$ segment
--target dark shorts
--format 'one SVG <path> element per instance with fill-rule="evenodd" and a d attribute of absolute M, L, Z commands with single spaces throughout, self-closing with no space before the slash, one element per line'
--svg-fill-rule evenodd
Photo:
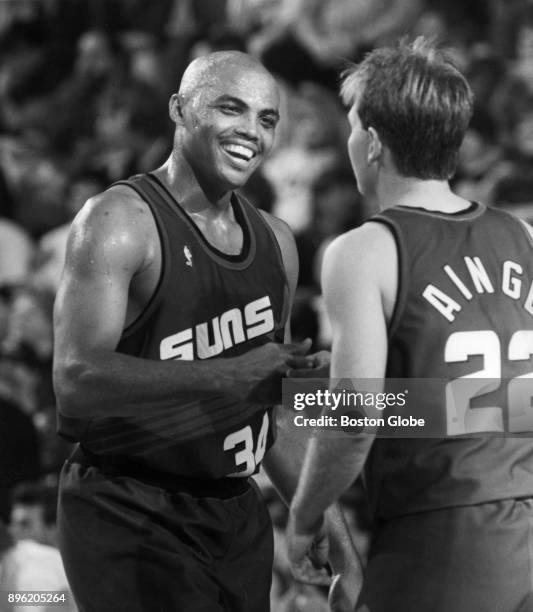
<path fill-rule="evenodd" d="M 359 612 L 533 612 L 533 501 L 511 499 L 471 506 L 438 510 L 394 519 L 381 524 L 371 547 L 364 585 L 357 608 Z"/>
<path fill-rule="evenodd" d="M 189 492 L 169 490 L 130 476 L 110 475 L 98 467 L 70 460 L 66 462 L 61 475 L 58 522 L 60 547 L 68 579 L 81 612 L 138 612 L 215 612 L 224 610 L 234 612 L 268 612 L 272 567 L 273 545 L 272 529 L 268 511 L 255 484 L 242 484 L 239 494 L 225 498 L 222 494 L 198 496 Z"/>

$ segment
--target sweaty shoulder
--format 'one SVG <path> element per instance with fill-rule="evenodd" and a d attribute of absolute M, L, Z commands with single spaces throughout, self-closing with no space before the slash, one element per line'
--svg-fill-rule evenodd
<path fill-rule="evenodd" d="M 150 257 L 157 245 L 157 233 L 152 215 L 148 206 L 136 192 L 125 186 L 115 186 L 88 200 L 76 217 L 71 227 L 67 257 L 76 260 L 78 254 L 91 264 L 107 264 L 111 267 L 120 263 L 134 273 L 140 270 Z"/>

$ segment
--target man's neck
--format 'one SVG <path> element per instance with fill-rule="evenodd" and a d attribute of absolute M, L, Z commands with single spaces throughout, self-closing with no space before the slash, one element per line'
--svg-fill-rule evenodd
<path fill-rule="evenodd" d="M 243 244 L 243 231 L 236 219 L 231 202 L 231 192 L 227 192 L 217 200 L 212 201 L 200 186 L 190 166 L 183 157 L 173 153 L 164 165 L 153 172 L 165 185 L 189 216 L 209 243 L 221 251 L 229 255 L 236 255 L 241 252 Z"/>
<path fill-rule="evenodd" d="M 231 210 L 231 191 L 220 193 L 208 193 L 201 186 L 197 177 L 192 168 L 184 156 L 174 151 L 164 164 L 153 173 L 161 180 L 184 209 L 190 214 L 198 214 L 211 215 L 215 217 L 228 214 Z"/>
<path fill-rule="evenodd" d="M 380 209 L 384 209 L 393 206 L 400 206 L 422 208 L 427 210 L 448 213 L 455 213 L 470 207 L 470 202 L 458 196 L 452 192 L 447 181 L 418 179 L 399 176 L 395 174 L 388 174 L 382 178 L 376 190 L 376 194 Z"/>

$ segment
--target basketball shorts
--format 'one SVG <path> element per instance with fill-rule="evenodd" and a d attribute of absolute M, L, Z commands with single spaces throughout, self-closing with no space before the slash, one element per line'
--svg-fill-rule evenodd
<path fill-rule="evenodd" d="M 359 612 L 533 612 L 533 499 L 510 499 L 472 506 L 444 509 L 392 519 L 380 524 L 370 548 L 364 583 L 357 608 Z"/>
<path fill-rule="evenodd" d="M 61 475 L 58 520 L 59 543 L 68 579 L 80 612 L 220 612 L 268 612 L 272 568 L 273 546 L 272 526 L 266 506 L 253 480 L 236 483 L 226 494 L 218 489 L 201 493 L 164 488 L 142 479 L 110 473 L 102 468 L 72 459 L 66 462 Z"/>

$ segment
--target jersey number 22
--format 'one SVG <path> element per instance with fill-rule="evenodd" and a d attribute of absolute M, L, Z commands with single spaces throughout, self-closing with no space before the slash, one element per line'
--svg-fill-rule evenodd
<path fill-rule="evenodd" d="M 533 408 L 532 404 L 533 386 L 533 371 L 509 380 L 507 388 L 508 427 L 504 428 L 503 409 L 499 406 L 491 406 L 471 408 L 470 401 L 474 398 L 497 390 L 502 385 L 501 370 L 501 358 L 507 358 L 510 362 L 530 360 L 533 355 L 533 330 L 517 330 L 511 338 L 505 355 L 503 353 L 500 340 L 497 334 L 492 330 L 453 332 L 448 339 L 445 348 L 445 363 L 465 362 L 472 356 L 483 356 L 483 369 L 455 379 L 446 385 L 447 434 L 451 436 L 479 432 L 502 432 L 506 429 L 510 432 L 533 432 Z"/>

